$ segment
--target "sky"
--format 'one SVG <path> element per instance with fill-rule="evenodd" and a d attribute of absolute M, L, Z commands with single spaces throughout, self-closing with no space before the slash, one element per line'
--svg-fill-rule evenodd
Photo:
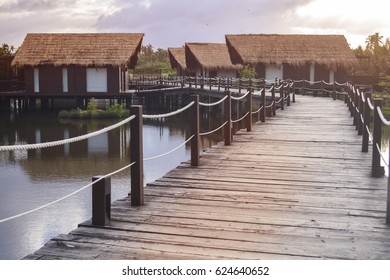
<path fill-rule="evenodd" d="M 0 0 L 0 44 L 6 43 L 15 47 L 19 47 L 27 33 L 85 33 L 106 32 L 145 33 L 143 44 L 151 44 L 155 48 L 181 47 L 187 42 L 200 42 L 221 43 L 225 42 L 225 34 L 255 34 L 259 33 L 272 34 L 341 34 L 345 36 L 349 44 L 354 48 L 360 45 L 365 46 L 365 40 L 367 36 L 378 32 L 385 38 L 390 38 L 390 17 L 388 13 L 390 4 L 388 0 L 353 1 L 347 0 L 53 0 Z"/>

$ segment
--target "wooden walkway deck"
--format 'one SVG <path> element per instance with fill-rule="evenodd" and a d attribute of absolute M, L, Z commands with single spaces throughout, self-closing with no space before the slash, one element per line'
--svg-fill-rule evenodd
<path fill-rule="evenodd" d="M 70 233 L 56 237 L 36 252 L 25 258 L 30 259 L 390 259 L 390 227 L 385 224 L 387 178 L 374 179 L 370 177 L 371 153 L 365 154 L 361 152 L 361 137 L 357 135 L 348 111 L 343 102 L 329 99 L 298 96 L 297 102 L 266 122 L 254 125 L 252 132 L 242 131 L 235 135 L 233 144 L 227 148 L 221 143 L 207 150 L 202 156 L 199 167 L 193 168 L 186 162 L 145 188 L 146 205 L 142 207 L 131 207 L 128 197 L 113 203 L 111 225 L 104 228 L 92 227 L 88 221 Z"/>

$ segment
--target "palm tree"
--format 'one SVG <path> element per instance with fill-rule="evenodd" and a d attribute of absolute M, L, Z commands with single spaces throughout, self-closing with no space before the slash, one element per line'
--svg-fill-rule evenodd
<path fill-rule="evenodd" d="M 380 46 L 381 45 L 382 45 L 383 36 L 380 35 L 379 32 L 374 33 L 376 34 L 370 35 L 368 36 L 365 42 L 366 42 L 366 48 L 368 49 L 375 54 L 376 54 Z"/>

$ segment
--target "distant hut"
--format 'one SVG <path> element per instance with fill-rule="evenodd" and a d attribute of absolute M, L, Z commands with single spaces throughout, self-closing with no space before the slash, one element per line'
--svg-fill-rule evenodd
<path fill-rule="evenodd" d="M 249 34 L 247 35 L 226 35 L 226 41 L 231 57 L 233 63 L 244 64 L 249 64 L 254 66 L 259 77 L 263 77 L 267 80 L 281 79 L 285 79 L 289 78 L 298 80 L 305 79 L 313 82 L 319 80 L 323 80 L 328 82 L 339 81 L 345 81 L 348 69 L 357 65 L 357 60 L 343 35 L 303 35 Z"/>
<path fill-rule="evenodd" d="M 186 65 L 189 70 L 196 73 L 196 75 L 206 77 L 237 77 L 238 70 L 242 69 L 242 65 L 233 65 L 230 59 L 230 56 L 226 44 L 212 43 L 185 43 L 185 49 Z"/>
<path fill-rule="evenodd" d="M 179 48 L 168 48 L 168 52 L 170 61 L 171 67 L 176 70 L 177 75 L 184 76 L 188 75 L 187 74 L 187 69 L 185 55 L 185 50 L 184 46 Z"/>
<path fill-rule="evenodd" d="M 116 94 L 127 90 L 128 79 L 127 70 L 135 67 L 142 42 L 143 34 L 113 33 L 97 33 L 93 34 L 27 34 L 22 45 L 18 50 L 12 64 L 24 68 L 26 94 L 57 96 L 55 95 L 98 96 L 102 94 Z"/>

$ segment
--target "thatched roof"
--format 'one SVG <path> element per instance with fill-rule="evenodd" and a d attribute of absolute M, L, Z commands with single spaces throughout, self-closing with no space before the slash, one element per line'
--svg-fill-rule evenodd
<path fill-rule="evenodd" d="M 285 63 L 297 66 L 312 62 L 327 66 L 333 69 L 341 66 L 345 67 L 356 66 L 357 60 L 343 35 L 292 35 L 262 34 L 248 34 L 246 35 L 226 35 L 226 40 L 233 63 L 248 64 L 256 64 L 260 63 L 269 64 L 274 63 L 279 65 Z"/>
<path fill-rule="evenodd" d="M 194 70 L 200 67 L 206 70 L 216 70 L 220 69 L 229 70 L 237 70 L 243 67 L 240 65 L 236 65 L 232 64 L 227 46 L 226 44 L 212 43 L 185 43 L 185 50 L 186 64 L 189 69 Z"/>
<path fill-rule="evenodd" d="M 170 61 L 172 68 L 176 68 L 179 67 L 184 71 L 186 70 L 187 66 L 186 67 L 185 48 L 183 47 L 179 47 L 181 48 L 168 48 L 168 50 Z"/>
<path fill-rule="evenodd" d="M 57 66 L 70 65 L 93 66 L 106 66 L 106 65 L 135 67 L 142 42 L 143 34 L 117 33 L 88 33 L 68 34 L 62 33 L 53 34 L 43 33 L 41 34 L 27 34 L 22 45 L 17 52 L 12 64 L 23 66 L 36 66 L 44 64 Z"/>

